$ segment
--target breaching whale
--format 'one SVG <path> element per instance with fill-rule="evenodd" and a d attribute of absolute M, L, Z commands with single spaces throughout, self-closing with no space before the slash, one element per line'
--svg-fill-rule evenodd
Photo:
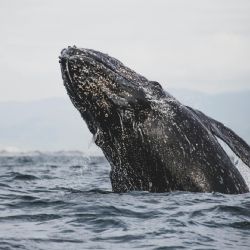
<path fill-rule="evenodd" d="M 250 167 L 250 148 L 248 144 L 231 130 L 221 123 L 190 107 L 185 106 L 164 90 L 158 82 L 148 80 L 144 77 L 125 66 L 116 59 L 100 52 L 88 49 L 81 49 L 74 46 L 62 50 L 60 57 L 60 62 L 63 81 L 69 96 L 73 104 L 78 110 L 94 137 L 96 144 L 100 147 L 111 166 L 110 176 L 113 192 L 120 192 L 134 191 L 169 192 L 174 190 L 197 192 L 218 192 L 232 194 L 248 192 L 248 188 L 241 175 L 219 143 L 217 137 L 224 141 L 242 160 L 246 164 Z"/>

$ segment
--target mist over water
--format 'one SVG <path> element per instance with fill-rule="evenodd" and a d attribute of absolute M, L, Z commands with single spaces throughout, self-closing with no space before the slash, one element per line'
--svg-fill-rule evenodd
<path fill-rule="evenodd" d="M 67 152 L 47 153 L 35 152 L 30 154 L 18 153 L 0 153 L 0 249 L 249 249 L 250 241 L 250 193 L 237 195 L 180 192 L 164 193 L 132 192 L 124 194 L 117 194 L 112 192 L 109 178 L 110 165 L 103 157 L 90 157 L 78 152 Z"/>

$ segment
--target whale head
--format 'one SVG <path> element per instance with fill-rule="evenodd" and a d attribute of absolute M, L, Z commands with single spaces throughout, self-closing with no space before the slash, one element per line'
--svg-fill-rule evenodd
<path fill-rule="evenodd" d="M 154 158 L 149 156 L 151 150 L 148 143 L 143 143 L 146 138 L 150 133 L 152 128 L 157 128 L 159 121 L 157 113 L 156 103 L 161 103 L 165 93 L 159 83 L 149 81 L 144 77 L 128 68 L 116 59 L 105 54 L 89 49 L 81 49 L 74 47 L 69 47 L 62 50 L 60 57 L 62 76 L 67 92 L 73 104 L 78 110 L 85 121 L 90 131 L 93 135 L 94 142 L 99 146 L 110 163 L 111 167 L 111 171 L 110 176 L 113 189 L 118 192 L 123 192 L 127 190 L 149 190 L 150 186 L 150 170 L 142 167 L 147 165 L 151 166 L 155 166 Z"/>
<path fill-rule="evenodd" d="M 80 49 L 74 46 L 62 50 L 60 57 L 60 61 L 63 80 L 69 96 L 74 105 L 79 111 L 86 122 L 91 132 L 96 135 L 97 131 L 107 132 L 111 130 L 117 132 L 122 129 L 124 123 L 131 123 L 139 122 L 146 117 L 150 106 L 150 100 L 154 95 L 161 94 L 162 88 L 158 83 L 149 81 L 144 77 L 138 74 L 126 67 L 118 60 L 103 53 L 88 49 Z"/>

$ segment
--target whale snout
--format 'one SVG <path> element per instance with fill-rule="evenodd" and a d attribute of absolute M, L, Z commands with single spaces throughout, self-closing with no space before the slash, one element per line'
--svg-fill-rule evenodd
<path fill-rule="evenodd" d="M 69 47 L 62 50 L 59 57 L 59 62 L 61 67 L 62 75 L 64 82 L 64 84 L 70 95 L 75 96 L 76 96 L 77 92 L 75 92 L 77 87 L 76 80 L 76 76 L 78 76 L 78 72 L 76 72 L 73 60 L 74 54 L 73 47 Z"/>
<path fill-rule="evenodd" d="M 63 48 L 61 51 L 61 55 L 58 57 L 65 57 L 79 54 L 80 53 L 78 48 L 75 46 L 68 46 L 67 48 Z"/>

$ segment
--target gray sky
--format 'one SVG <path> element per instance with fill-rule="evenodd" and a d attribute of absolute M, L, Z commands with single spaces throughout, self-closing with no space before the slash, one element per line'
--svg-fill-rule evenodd
<path fill-rule="evenodd" d="M 127 65 L 150 79 L 159 81 L 166 88 L 183 88 L 209 92 L 237 91 L 250 89 L 250 1 L 246 0 L 182 0 L 86 0 L 72 1 L 53 0 L 0 0 L 0 55 L 1 78 L 0 87 L 0 101 L 13 100 L 27 100 L 66 95 L 62 82 L 58 60 L 58 56 L 61 49 L 69 45 L 91 48 L 105 52 L 119 59 Z"/>

